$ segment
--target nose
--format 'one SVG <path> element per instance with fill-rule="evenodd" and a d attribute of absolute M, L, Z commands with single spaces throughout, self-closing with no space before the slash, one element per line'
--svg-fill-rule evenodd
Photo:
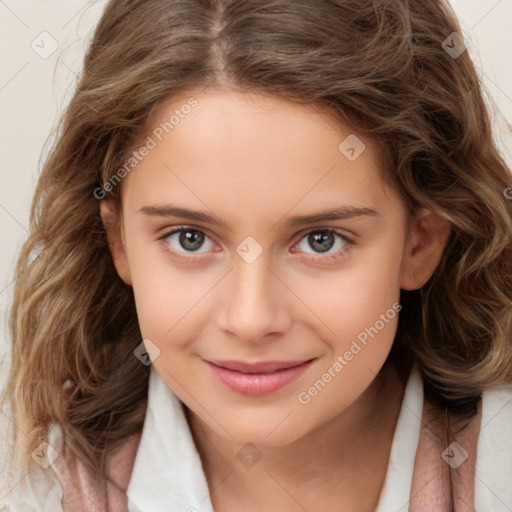
<path fill-rule="evenodd" d="M 292 318 L 288 305 L 287 288 L 278 278 L 275 271 L 270 269 L 268 260 L 263 255 L 250 264 L 240 258 L 235 262 L 233 271 L 229 274 L 226 286 L 222 291 L 222 298 L 219 303 L 218 326 L 221 330 L 247 343 L 255 343 L 264 342 L 283 334 L 290 329 Z"/>

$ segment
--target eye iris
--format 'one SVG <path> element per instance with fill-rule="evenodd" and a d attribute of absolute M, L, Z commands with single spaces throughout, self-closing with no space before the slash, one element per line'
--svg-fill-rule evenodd
<path fill-rule="evenodd" d="M 181 231 L 179 238 L 179 242 L 184 249 L 192 251 L 199 249 L 203 243 L 204 239 L 204 235 L 201 232 L 193 230 L 189 230 L 185 231 Z"/>
<path fill-rule="evenodd" d="M 318 252 L 325 252 L 332 248 L 334 244 L 334 236 L 332 232 L 324 231 L 317 231 L 319 232 L 311 233 L 308 237 L 308 242 L 313 249 L 318 250 Z M 318 246 L 318 249 L 314 246 Z"/>

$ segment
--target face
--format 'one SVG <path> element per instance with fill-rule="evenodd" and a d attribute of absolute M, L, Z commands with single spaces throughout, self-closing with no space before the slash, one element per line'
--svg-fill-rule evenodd
<path fill-rule="evenodd" d="M 438 259 L 440 243 L 429 226 L 409 224 L 404 205 L 382 179 L 378 154 L 372 142 L 337 123 L 324 111 L 274 98 L 231 92 L 205 92 L 173 98 L 154 113 L 147 135 L 156 143 L 121 183 L 122 211 L 119 215 L 120 231 L 109 231 L 110 248 L 120 277 L 133 287 L 141 333 L 160 353 L 152 362 L 163 379 L 194 414 L 220 436 L 234 443 L 274 446 L 290 443 L 336 418 L 362 395 L 380 370 L 392 346 L 398 320 L 400 287 L 411 288 L 423 285 Z M 177 109 L 179 121 L 158 139 L 153 130 L 169 120 Z M 113 214 L 104 200 L 101 209 L 104 220 Z M 193 108 L 183 108 L 192 95 L 196 102 Z"/>

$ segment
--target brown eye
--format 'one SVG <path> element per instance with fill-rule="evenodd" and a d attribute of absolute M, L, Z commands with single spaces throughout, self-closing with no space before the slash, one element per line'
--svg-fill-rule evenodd
<path fill-rule="evenodd" d="M 204 234 L 196 230 L 182 230 L 179 235 L 178 239 L 180 246 L 188 251 L 195 251 L 199 249 L 203 245 L 205 237 Z"/>
<path fill-rule="evenodd" d="M 192 253 L 202 254 L 213 248 L 214 244 L 204 232 L 198 229 L 185 227 L 181 227 L 171 231 L 160 238 L 162 240 L 167 244 L 172 252 L 181 254 Z M 204 250 L 200 250 L 205 247 L 207 248 Z"/>
<path fill-rule="evenodd" d="M 310 247 L 317 251 L 322 253 L 327 251 L 333 247 L 335 243 L 335 237 L 333 233 L 329 231 L 316 231 L 318 232 L 313 232 L 308 235 L 308 243 Z"/>
<path fill-rule="evenodd" d="M 335 229 L 314 229 L 306 233 L 296 245 L 301 253 L 314 255 L 319 255 L 319 260 L 335 258 L 342 255 L 354 245 L 354 242 L 347 237 L 342 233 Z M 326 256 L 321 257 L 322 253 Z"/>

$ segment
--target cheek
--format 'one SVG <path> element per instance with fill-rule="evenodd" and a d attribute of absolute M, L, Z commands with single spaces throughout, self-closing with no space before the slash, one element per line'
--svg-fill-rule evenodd
<path fill-rule="evenodd" d="M 399 278 L 401 259 L 401 246 L 398 242 L 395 246 L 386 245 L 371 252 L 327 287 L 322 300 L 315 301 L 315 306 L 321 313 L 321 318 L 329 327 L 331 332 L 326 340 L 330 347 L 326 362 L 304 389 L 299 402 L 304 405 L 308 404 L 308 409 L 319 411 L 343 409 L 360 395 L 370 384 L 385 362 L 393 343 L 397 328 L 400 308 L 399 299 L 400 295 Z"/>
<path fill-rule="evenodd" d="M 328 421 L 355 401 L 370 385 L 381 369 L 390 352 L 397 329 L 400 309 L 399 298 L 399 289 L 389 276 L 379 279 L 366 279 L 366 287 L 361 279 L 358 283 L 359 288 L 348 287 L 341 292 L 332 292 L 332 298 L 322 310 L 322 318 L 329 326 L 331 333 L 323 340 L 328 347 L 317 370 L 301 388 L 296 398 L 302 410 L 307 414 Z"/>
<path fill-rule="evenodd" d="M 193 272 L 181 270 L 166 260 L 164 251 L 155 244 L 147 250 L 137 250 L 136 244 L 132 244 L 133 249 L 128 251 L 128 256 L 139 325 L 143 337 L 151 339 L 162 349 L 172 341 L 185 343 L 190 336 L 189 330 L 199 323 L 195 321 L 201 310 L 201 302 L 208 293 L 213 284 L 211 276 L 203 273 L 200 277 Z"/>
<path fill-rule="evenodd" d="M 369 271 L 358 276 L 352 276 L 354 281 L 350 283 L 343 290 L 338 298 L 338 303 L 344 306 L 340 309 L 331 311 L 336 331 L 342 333 L 341 339 L 359 339 L 364 343 L 364 334 L 373 326 L 379 330 L 379 336 L 382 341 L 387 340 L 387 344 L 391 343 L 394 335 L 392 328 L 396 326 L 395 310 L 399 300 L 400 290 L 397 284 L 398 272 L 386 266 L 384 260 L 382 266 L 375 267 L 373 272 Z"/>
<path fill-rule="evenodd" d="M 356 252 L 346 265 L 332 271 L 312 274 L 307 278 L 297 275 L 295 281 L 295 290 L 308 306 L 314 315 L 311 321 L 318 325 L 322 324 L 326 327 L 322 331 L 335 349 L 344 351 L 346 346 L 361 333 L 364 340 L 364 331 L 377 323 L 377 327 L 382 334 L 381 340 L 386 339 L 388 345 L 392 342 L 397 323 L 395 312 L 400 296 L 399 282 L 402 248 L 401 240 L 397 239 L 392 243 L 387 240 L 375 245 L 371 250 Z M 381 315 L 385 316 L 383 321 Z"/>
<path fill-rule="evenodd" d="M 132 280 L 139 324 L 143 336 L 154 340 L 159 344 L 170 346 L 178 344 L 184 345 L 194 333 L 194 328 L 199 326 L 198 317 L 201 313 L 200 303 L 207 290 L 203 290 L 203 286 L 192 285 L 190 278 L 186 279 L 179 275 L 171 273 L 163 279 L 155 279 L 148 276 L 148 279 Z"/>

